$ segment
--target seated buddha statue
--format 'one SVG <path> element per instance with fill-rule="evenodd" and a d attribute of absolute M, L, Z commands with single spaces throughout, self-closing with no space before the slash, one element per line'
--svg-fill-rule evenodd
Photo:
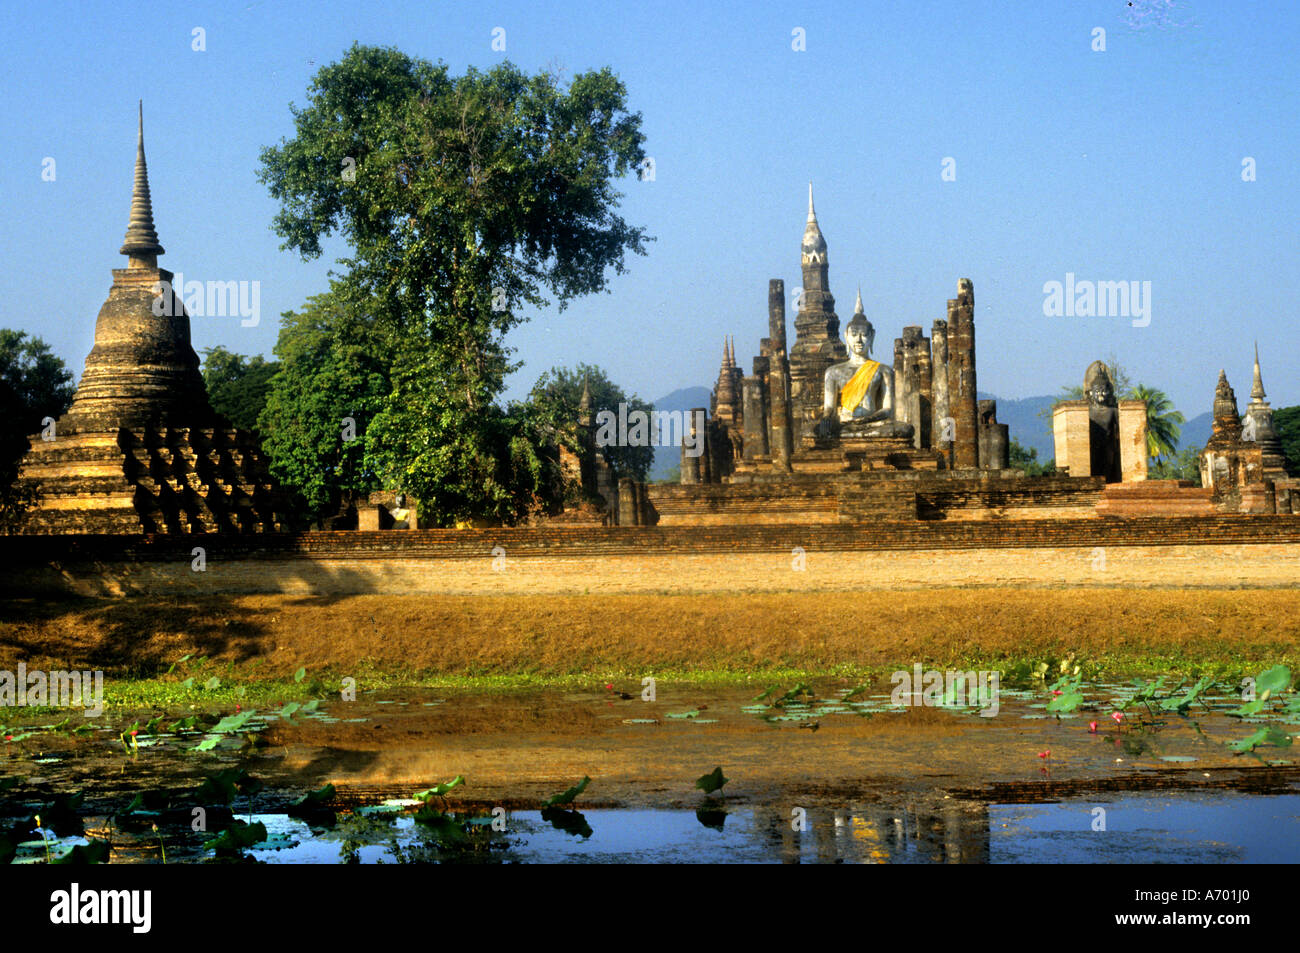
<path fill-rule="evenodd" d="M 838 432 L 841 436 L 895 436 L 910 437 L 914 431 L 912 425 L 894 421 L 894 377 L 892 368 L 870 358 L 875 332 L 871 323 L 865 316 L 859 291 L 853 317 L 845 327 L 845 341 L 850 355 L 847 361 L 830 366 L 825 373 L 823 415 L 817 431 L 824 436 L 831 436 Z"/>

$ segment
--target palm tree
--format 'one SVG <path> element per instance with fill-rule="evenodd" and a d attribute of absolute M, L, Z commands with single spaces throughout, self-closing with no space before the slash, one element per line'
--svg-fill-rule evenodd
<path fill-rule="evenodd" d="M 1185 421 L 1184 415 L 1173 408 L 1172 403 L 1164 392 L 1141 384 L 1132 388 L 1127 399 L 1142 400 L 1146 406 L 1148 456 L 1154 458 L 1159 462 L 1164 457 L 1172 458 L 1177 450 L 1181 426 Z"/>

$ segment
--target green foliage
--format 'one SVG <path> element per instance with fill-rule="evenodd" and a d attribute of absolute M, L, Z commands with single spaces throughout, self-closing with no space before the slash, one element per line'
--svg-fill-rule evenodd
<path fill-rule="evenodd" d="M 1159 459 L 1173 456 L 1176 452 L 1181 433 L 1181 425 L 1185 423 L 1185 416 L 1175 409 L 1166 394 L 1162 391 L 1139 384 L 1131 390 L 1127 399 L 1142 400 L 1146 406 L 1147 422 L 1147 445 L 1149 458 Z"/>
<path fill-rule="evenodd" d="M 1280 747 L 1290 746 L 1294 741 L 1285 730 L 1275 726 L 1267 726 L 1259 729 L 1245 738 L 1228 743 L 1227 747 L 1237 753 L 1245 753 L 1254 751 L 1257 747 L 1265 745 Z"/>
<path fill-rule="evenodd" d="M 198 789 L 196 795 L 199 803 L 228 805 L 233 801 L 237 794 L 250 797 L 259 792 L 264 785 L 260 780 L 252 777 L 244 770 L 236 767 L 223 770 L 206 779 Z"/>
<path fill-rule="evenodd" d="M 455 788 L 463 784 L 465 780 L 463 776 L 457 775 L 451 781 L 443 783 L 437 784 L 427 789 L 414 793 L 413 797 L 418 800 L 426 801 L 432 798 L 444 798 L 446 794 Z"/>
<path fill-rule="evenodd" d="M 366 458 L 369 424 L 391 392 L 388 352 L 381 348 L 372 321 L 360 306 L 335 284 L 328 293 L 311 297 L 301 311 L 284 313 L 275 350 L 280 369 L 270 381 L 266 404 L 257 422 L 274 477 L 295 493 L 306 523 L 333 516 L 381 485 Z"/>
<path fill-rule="evenodd" d="M 226 858 L 242 855 L 243 851 L 266 840 L 267 832 L 264 824 L 260 822 L 250 824 L 236 818 L 221 834 L 204 842 L 204 848 L 213 851 L 217 857 Z"/>
<path fill-rule="evenodd" d="M 368 424 L 364 455 L 368 475 L 419 497 L 423 522 L 444 525 L 479 517 L 506 522 L 524 518 L 557 489 L 557 468 L 544 450 L 545 430 L 528 410 L 495 405 L 511 367 L 503 336 L 523 319 L 522 308 L 545 308 L 552 293 L 562 310 L 572 298 L 606 289 L 607 271 L 625 272 L 625 253 L 644 254 L 647 237 L 615 213 L 620 195 L 612 186 L 644 160 L 639 115 L 627 112 L 625 86 L 607 69 L 575 75 L 566 86 L 547 73 L 530 76 L 508 63 L 454 77 L 448 69 L 388 48 L 353 46 L 342 59 L 321 69 L 310 84 L 307 106 L 294 110 L 295 137 L 262 151 L 260 177 L 282 206 L 273 223 L 285 246 L 313 259 L 329 234 L 339 233 L 352 248 L 332 293 L 363 303 L 370 321 L 367 344 L 392 383 Z M 293 467 L 309 503 L 320 509 L 323 490 L 298 463 Z M 325 415 L 309 414 L 310 427 L 320 428 Z"/>
<path fill-rule="evenodd" d="M 211 404 L 216 411 L 228 418 L 236 428 L 257 431 L 259 417 L 266 404 L 272 377 L 280 370 L 277 362 L 267 360 L 259 354 L 248 358 L 220 346 L 203 349 L 202 373 Z"/>
<path fill-rule="evenodd" d="M 605 371 L 597 366 L 579 364 L 574 369 L 555 367 L 543 373 L 532 388 L 527 403 L 555 437 L 576 453 L 580 451 L 576 438 L 580 402 L 585 382 L 590 392 L 592 432 L 594 438 L 601 411 L 608 411 L 617 416 L 620 403 L 626 404 L 628 414 L 637 409 L 650 414 L 654 406 L 626 392 L 609 380 Z M 624 446 L 610 445 L 598 449 L 617 477 L 629 477 L 643 482 L 654 460 L 654 446 Z"/>
<path fill-rule="evenodd" d="M 37 501 L 33 487 L 16 483 L 20 461 L 29 448 L 28 436 L 38 431 L 44 417 L 58 418 L 70 407 L 74 391 L 71 375 L 42 339 L 27 336 L 25 332 L 0 328 L 0 531 L 11 532 L 20 524 L 25 514 Z"/>
<path fill-rule="evenodd" d="M 1016 439 L 1012 438 L 1009 449 L 1009 461 L 1011 468 L 1021 470 L 1029 476 L 1041 476 L 1054 471 L 1054 460 L 1050 460 L 1044 463 L 1038 461 L 1038 450 L 1032 447 L 1027 448 L 1020 444 Z"/>
<path fill-rule="evenodd" d="M 544 807 L 541 811 L 541 818 L 557 829 L 576 837 L 583 838 L 592 837 L 593 831 L 583 814 L 577 811 L 569 810 L 559 807 Z"/>
<path fill-rule="evenodd" d="M 1055 714 L 1060 714 L 1073 712 L 1078 709 L 1085 699 L 1081 689 L 1082 676 L 1077 674 L 1063 676 L 1050 687 L 1053 697 L 1047 704 L 1045 710 Z"/>
<path fill-rule="evenodd" d="M 1284 692 L 1290 687 L 1292 676 L 1290 669 L 1284 665 L 1277 665 L 1260 673 L 1256 680 L 1255 687 L 1260 697 L 1266 699 Z"/>
<path fill-rule="evenodd" d="M 1294 477 L 1300 477 L 1300 405 L 1275 410 L 1273 420 L 1275 430 L 1281 442 L 1288 474 Z"/>
<path fill-rule="evenodd" d="M 1213 684 L 1213 679 L 1207 676 L 1201 678 L 1180 697 L 1171 696 L 1161 702 L 1161 709 L 1165 711 L 1175 711 L 1184 714 L 1194 701 L 1198 701 L 1207 688 Z"/>
<path fill-rule="evenodd" d="M 317 790 L 308 792 L 288 806 L 286 813 L 289 817 L 296 818 L 315 825 L 333 826 L 336 820 L 336 814 L 331 806 L 336 794 L 335 785 L 327 783 Z"/>
<path fill-rule="evenodd" d="M 72 383 L 72 375 L 66 368 L 62 360 L 53 354 L 48 345 L 39 337 L 30 337 L 24 332 L 0 328 L 0 379 L 10 386 L 22 405 L 21 417 L 13 422 L 22 434 L 31 434 L 38 430 L 42 419 L 47 416 L 57 419 L 70 407 L 75 389 Z"/>
<path fill-rule="evenodd" d="M 292 817 L 295 810 L 320 807 L 332 801 L 336 793 L 335 785 L 328 783 L 317 790 L 309 792 L 293 802 L 289 808 L 289 813 Z"/>
<path fill-rule="evenodd" d="M 543 802 L 543 808 L 552 808 L 571 804 L 586 789 L 590 782 L 590 777 L 585 776 L 580 782 L 561 793 L 554 795 Z"/>
<path fill-rule="evenodd" d="M 110 847 L 108 841 L 100 839 L 92 839 L 85 845 L 75 845 L 65 854 L 53 859 L 50 863 L 58 865 L 75 865 L 80 866 L 109 863 Z"/>
<path fill-rule="evenodd" d="M 1149 471 L 1149 478 L 1154 479 L 1166 479 L 1187 480 L 1199 486 L 1201 477 L 1200 470 L 1200 453 L 1202 448 L 1190 446 L 1177 451 L 1172 457 L 1161 457 L 1154 460 Z"/>
<path fill-rule="evenodd" d="M 695 786 L 703 791 L 707 796 L 721 791 L 722 787 L 730 780 L 724 776 L 720 765 L 711 772 L 702 776 L 695 782 Z"/>
<path fill-rule="evenodd" d="M 393 396 L 371 426 L 375 446 L 382 448 L 369 458 L 388 484 L 404 488 L 419 498 L 421 524 L 459 525 L 478 520 L 510 524 L 553 510 L 565 491 L 556 447 L 543 424 L 526 405 L 515 403 L 503 410 L 497 404 L 484 404 L 474 413 L 441 383 L 416 367 L 395 369 L 397 381 Z"/>

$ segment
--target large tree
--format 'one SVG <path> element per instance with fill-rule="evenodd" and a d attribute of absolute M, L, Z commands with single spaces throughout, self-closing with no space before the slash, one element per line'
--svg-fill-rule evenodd
<path fill-rule="evenodd" d="M 370 426 L 376 439 L 369 449 L 384 479 L 419 496 L 426 520 L 443 523 L 490 515 L 507 520 L 521 516 L 508 502 L 529 496 L 500 481 L 533 468 L 501 470 L 493 459 L 503 441 L 517 449 L 533 436 L 522 418 L 494 407 L 512 366 L 503 338 L 528 310 L 546 307 L 552 294 L 562 310 L 574 297 L 605 290 L 608 272 L 623 273 L 627 253 L 645 254 L 646 235 L 619 217 L 616 183 L 644 161 L 640 114 L 627 112 L 625 86 L 607 69 L 583 73 L 564 84 L 551 74 L 528 75 L 509 63 L 455 77 L 448 69 L 388 48 L 353 46 L 341 60 L 317 72 L 305 108 L 294 110 L 295 136 L 263 151 L 260 177 L 282 206 L 273 225 L 287 247 L 314 259 L 327 235 L 339 233 L 352 249 L 337 280 L 352 297 L 368 300 L 378 346 L 394 356 L 391 393 Z"/>
<path fill-rule="evenodd" d="M 75 390 L 71 373 L 41 338 L 28 336 L 25 332 L 0 328 L 0 377 L 13 389 L 14 395 L 23 408 L 20 419 L 4 422 L 27 435 L 39 430 L 43 417 L 58 418 L 70 407 Z"/>
<path fill-rule="evenodd" d="M 258 418 L 266 404 L 272 378 L 279 369 L 278 363 L 266 360 L 260 355 L 248 357 L 232 352 L 221 346 L 204 349 L 202 371 L 210 402 L 215 410 L 229 419 L 236 428 L 256 431 Z"/>
<path fill-rule="evenodd" d="M 574 440 L 581 398 L 585 384 L 591 396 L 591 415 L 594 429 L 599 412 L 606 410 L 618 416 L 619 404 L 625 404 L 627 415 L 636 410 L 650 413 L 654 406 L 633 395 L 628 396 L 622 388 L 610 381 L 605 371 L 597 366 L 579 364 L 573 368 L 556 367 L 542 373 L 529 394 L 528 402 L 540 418 L 550 422 L 558 440 L 577 452 L 578 448 Z M 616 444 L 597 448 L 618 477 L 629 477 L 643 482 L 654 461 L 654 446 L 621 446 Z"/>
<path fill-rule="evenodd" d="M 335 289 L 310 299 L 300 311 L 284 313 L 274 353 L 279 360 L 277 373 L 271 378 L 265 405 L 256 423 L 274 475 L 288 490 L 296 492 L 306 521 L 325 519 L 347 509 L 355 500 L 380 487 L 378 479 L 366 457 L 369 424 L 391 391 L 387 356 L 376 350 L 371 318 L 353 301 Z"/>

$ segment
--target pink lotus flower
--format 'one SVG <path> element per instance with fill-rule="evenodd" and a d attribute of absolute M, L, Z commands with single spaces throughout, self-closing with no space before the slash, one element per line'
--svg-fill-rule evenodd
<path fill-rule="evenodd" d="M 1050 757 L 1050 750 L 1039 752 L 1038 757 L 1041 759 L 1046 759 Z"/>
<path fill-rule="evenodd" d="M 138 735 L 138 731 L 137 729 L 133 729 L 130 733 L 131 736 L 134 737 Z"/>
<path fill-rule="evenodd" d="M 1123 714 L 1117 711 L 1112 713 L 1112 718 L 1117 724 L 1121 722 L 1123 718 Z"/>
<path fill-rule="evenodd" d="M 1090 721 L 1089 724 L 1089 733 L 1097 733 L 1098 724 L 1096 721 Z"/>
<path fill-rule="evenodd" d="M 1053 690 L 1053 692 L 1052 692 L 1054 696 L 1058 696 L 1062 695 L 1062 691 L 1060 690 Z"/>
<path fill-rule="evenodd" d="M 611 691 L 615 688 L 614 687 L 611 683 L 607 683 L 605 687 L 607 691 Z"/>

